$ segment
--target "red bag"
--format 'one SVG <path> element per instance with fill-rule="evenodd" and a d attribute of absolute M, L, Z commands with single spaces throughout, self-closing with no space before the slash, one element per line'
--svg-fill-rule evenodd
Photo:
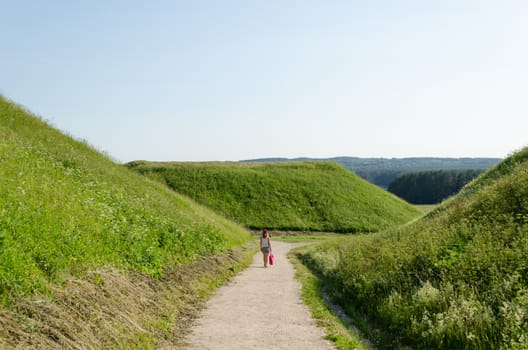
<path fill-rule="evenodd" d="M 269 265 L 273 265 L 274 263 L 274 256 L 272 252 L 270 252 L 269 257 Z"/>

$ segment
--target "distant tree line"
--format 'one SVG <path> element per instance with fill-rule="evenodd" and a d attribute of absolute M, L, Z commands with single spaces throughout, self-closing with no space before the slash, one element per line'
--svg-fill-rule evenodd
<path fill-rule="evenodd" d="M 439 170 L 408 173 L 402 175 L 394 179 L 388 186 L 388 191 L 409 202 L 415 204 L 435 204 L 456 193 L 466 184 L 483 172 L 483 170 L 469 169 L 471 170 Z"/>
<path fill-rule="evenodd" d="M 448 171 L 453 170 L 459 171 L 464 170 L 487 170 L 502 160 L 499 158 L 448 158 L 426 157 L 394 158 L 364 158 L 342 157 L 330 158 L 330 160 L 336 161 L 366 180 L 387 190 L 390 183 L 399 176 L 410 173 L 444 170 Z"/>

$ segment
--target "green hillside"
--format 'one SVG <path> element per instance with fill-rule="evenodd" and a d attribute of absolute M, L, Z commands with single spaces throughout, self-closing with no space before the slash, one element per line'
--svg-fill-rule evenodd
<path fill-rule="evenodd" d="M 457 195 L 423 218 L 409 225 L 376 234 L 345 238 L 313 248 L 303 255 L 304 261 L 321 273 L 331 286 L 329 290 L 357 319 L 368 320 L 371 326 L 363 328 L 377 341 L 380 348 L 459 349 L 524 349 L 528 348 L 528 217 L 528 147 L 511 156 L 470 183 Z"/>
<path fill-rule="evenodd" d="M 185 194 L 199 202 L 252 229 L 268 228 L 282 230 L 297 230 L 342 232 L 377 231 L 393 225 L 405 223 L 419 215 L 419 211 L 405 202 L 360 178 L 336 163 L 326 162 L 256 163 L 227 162 L 223 163 L 212 162 L 192 163 L 173 162 L 162 163 L 136 161 L 128 164 L 129 167 L 153 178 L 163 181 L 177 192 Z"/>
<path fill-rule="evenodd" d="M 202 257 L 225 253 L 251 239 L 248 231 L 156 182 L 152 181 L 113 162 L 87 145 L 61 133 L 18 106 L 0 97 L 0 326 L 0 348 L 14 336 L 21 342 L 27 335 L 35 341 L 41 328 L 55 334 L 55 338 L 67 340 L 62 331 L 52 327 L 40 319 L 54 310 L 50 305 L 65 293 L 74 298 L 79 292 L 66 292 L 66 287 L 74 280 L 81 284 L 90 279 L 97 289 L 112 286 L 101 276 L 122 276 L 123 281 L 140 277 L 151 281 L 145 288 L 169 279 L 182 266 L 196 263 Z M 104 334 L 112 334 L 120 345 L 136 333 L 122 334 L 130 330 L 125 326 L 130 322 L 144 330 L 155 326 L 136 325 L 134 319 L 107 325 L 102 322 L 103 316 L 87 315 L 84 323 L 94 327 L 91 331 L 98 335 L 94 341 L 104 340 Z M 36 311 L 36 304 L 20 307 L 33 299 L 41 299 L 47 311 Z M 74 333 L 89 332 L 89 326 Z M 170 307 L 179 308 L 183 301 Z M 128 307 L 121 305 L 123 315 Z M 97 297 L 92 308 L 97 309 Z M 170 319 L 165 319 L 166 324 L 170 327 Z M 109 348 L 117 345 L 109 342 Z"/>

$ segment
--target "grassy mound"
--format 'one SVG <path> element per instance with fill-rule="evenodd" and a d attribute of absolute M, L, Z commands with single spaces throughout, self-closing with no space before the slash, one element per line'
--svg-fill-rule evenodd
<path fill-rule="evenodd" d="M 469 184 L 457 195 L 423 218 L 407 226 L 391 229 L 379 234 L 365 235 L 341 239 L 312 248 L 303 257 L 305 261 L 320 272 L 330 284 L 333 295 L 356 317 L 367 317 L 375 327 L 384 330 L 384 334 L 378 334 L 380 348 L 395 348 L 402 346 L 425 349 L 523 349 L 528 347 L 528 226 L 528 147 L 508 158 Z"/>
<path fill-rule="evenodd" d="M 153 279 L 164 278 L 164 273 L 194 261 L 201 257 L 216 254 L 224 254 L 250 239 L 250 235 L 245 229 L 159 184 L 116 164 L 87 145 L 61 133 L 16 105 L 0 97 L 0 299 L 3 306 L 14 311 L 22 298 L 32 298 L 36 295 L 51 299 L 57 295 L 56 290 L 72 279 L 83 279 L 97 270 L 115 270 L 124 275 L 138 273 Z M 0 332 L 0 340 L 7 335 Z"/>
<path fill-rule="evenodd" d="M 266 227 L 270 229 L 344 232 L 375 231 L 386 228 L 392 225 L 405 223 L 419 215 L 419 211 L 405 202 L 360 178 L 336 163 L 324 162 L 256 163 L 223 163 L 209 162 L 203 163 L 173 162 L 163 163 L 136 161 L 128 164 L 129 167 L 153 178 L 163 181 L 177 192 L 185 194 L 199 202 L 212 208 L 230 218 L 253 229 Z"/>

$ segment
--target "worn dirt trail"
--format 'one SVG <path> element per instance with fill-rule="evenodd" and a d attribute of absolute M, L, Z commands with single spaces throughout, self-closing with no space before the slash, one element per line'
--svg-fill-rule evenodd
<path fill-rule="evenodd" d="M 253 350 L 260 349 L 286 349 L 290 350 L 323 349 L 335 349 L 323 338 L 324 332 L 316 326 L 300 296 L 300 284 L 294 279 L 294 268 L 285 255 L 295 244 L 273 241 L 272 246 L 276 261 L 274 265 L 267 268 L 263 267 L 262 255 L 260 252 L 255 256 L 251 265 L 232 280 L 228 285 L 221 287 L 208 303 L 192 332 L 186 339 L 187 349 L 214 350 L 235 349 Z"/>

